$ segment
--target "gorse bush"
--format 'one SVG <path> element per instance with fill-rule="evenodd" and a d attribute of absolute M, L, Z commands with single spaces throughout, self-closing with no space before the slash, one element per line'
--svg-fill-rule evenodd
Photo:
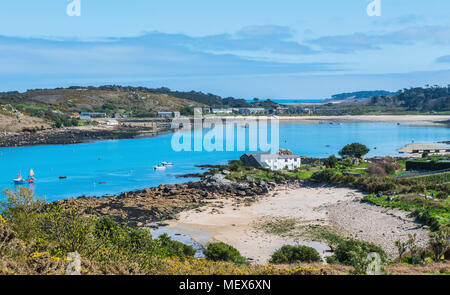
<path fill-rule="evenodd" d="M 57 203 L 48 204 L 34 197 L 33 193 L 24 187 L 16 191 L 6 191 L 7 201 L 2 203 L 2 216 L 0 227 L 0 251 L 5 259 L 14 259 L 23 268 L 30 272 L 42 273 L 42 265 L 37 268 L 27 264 L 30 256 L 41 261 L 58 261 L 64 258 L 71 252 L 78 252 L 82 258 L 106 273 L 145 273 L 152 268 L 154 260 L 168 257 L 178 257 L 182 259 L 195 254 L 195 250 L 191 247 L 182 243 L 172 240 L 166 235 L 154 240 L 149 229 L 133 228 L 121 225 L 109 217 L 86 216 L 78 211 L 75 201 L 65 205 Z"/>
<path fill-rule="evenodd" d="M 208 260 L 217 261 L 224 261 L 233 262 L 237 264 L 246 264 L 247 260 L 242 256 L 239 251 L 232 246 L 222 242 L 215 243 L 209 243 L 206 249 L 202 250 L 204 254 Z"/>
<path fill-rule="evenodd" d="M 272 254 L 270 262 L 277 264 L 289 264 L 297 262 L 316 262 L 321 260 L 320 254 L 314 248 L 300 245 L 296 246 L 286 245 L 281 248 Z"/>
<path fill-rule="evenodd" d="M 19 238 L 26 241 L 35 235 L 37 229 L 35 225 L 38 221 L 40 215 L 40 211 L 44 208 L 45 201 L 35 197 L 34 193 L 30 190 L 24 187 L 19 187 L 18 190 L 12 190 L 8 189 L 3 192 L 7 199 L 6 201 L 0 201 L 0 206 L 1 212 L 4 218 L 10 221 L 10 226 L 12 230 L 16 232 Z"/>

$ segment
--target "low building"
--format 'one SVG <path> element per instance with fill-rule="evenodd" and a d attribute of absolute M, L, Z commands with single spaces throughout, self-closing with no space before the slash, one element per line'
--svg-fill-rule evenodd
<path fill-rule="evenodd" d="M 289 170 L 293 170 L 301 166 L 301 156 L 294 154 L 288 155 L 284 154 L 260 153 L 248 153 L 243 155 L 240 159 L 243 165 L 258 168 L 265 168 L 273 170 L 281 170 L 285 169 Z"/>
<path fill-rule="evenodd" d="M 127 115 L 126 114 L 122 114 L 122 113 L 117 112 L 113 114 L 112 117 L 112 118 L 119 119 L 123 118 L 127 118 Z"/>
<path fill-rule="evenodd" d="M 110 126 L 115 126 L 119 125 L 119 122 L 116 120 L 106 120 L 104 123 L 105 125 Z"/>
<path fill-rule="evenodd" d="M 231 114 L 233 113 L 233 109 L 231 108 L 227 109 L 213 109 L 212 108 L 211 113 L 216 114 Z"/>
<path fill-rule="evenodd" d="M 75 112 L 76 113 L 72 113 L 70 116 L 70 118 L 79 119 L 80 118 L 80 114 Z"/>
<path fill-rule="evenodd" d="M 106 113 L 96 112 L 81 112 L 81 116 L 88 116 L 92 118 L 102 118 L 106 117 Z"/>
<path fill-rule="evenodd" d="M 87 115 L 82 115 L 78 118 L 82 121 L 91 121 L 91 117 Z"/>
<path fill-rule="evenodd" d="M 172 112 L 158 112 L 157 115 L 158 117 L 165 118 L 170 118 L 174 117 L 174 113 Z"/>
<path fill-rule="evenodd" d="M 407 153 L 418 156 L 422 155 L 423 153 L 427 153 L 431 155 L 435 154 L 440 155 L 450 154 L 450 145 L 448 144 L 423 144 L 420 143 L 416 144 L 410 144 L 398 150 L 401 153 Z"/>
<path fill-rule="evenodd" d="M 238 112 L 241 114 L 246 115 L 263 114 L 267 113 L 265 108 L 239 108 Z"/>

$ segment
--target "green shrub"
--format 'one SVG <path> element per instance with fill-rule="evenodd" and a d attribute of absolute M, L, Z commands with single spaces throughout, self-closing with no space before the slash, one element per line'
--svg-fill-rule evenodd
<path fill-rule="evenodd" d="M 338 264 L 339 262 L 335 256 L 328 256 L 326 259 L 327 263 L 330 264 Z"/>
<path fill-rule="evenodd" d="M 356 273 L 364 273 L 370 261 L 367 260 L 368 254 L 372 252 L 377 252 L 380 256 L 382 264 L 387 260 L 387 256 L 382 248 L 372 243 L 351 239 L 341 241 L 337 246 L 334 254 L 334 258 L 329 259 L 334 259 L 340 263 L 353 266 Z"/>
<path fill-rule="evenodd" d="M 193 257 L 196 253 L 195 249 L 191 246 L 185 244 L 178 241 L 175 241 L 170 238 L 167 233 L 165 233 L 159 237 L 159 243 L 160 241 L 162 247 L 164 247 L 167 251 L 168 256 L 189 257 Z"/>
<path fill-rule="evenodd" d="M 270 262 L 277 264 L 289 263 L 289 264 L 297 262 L 316 262 L 321 260 L 320 254 L 313 248 L 311 247 L 299 245 L 297 246 L 286 245 L 273 253 Z"/>
<path fill-rule="evenodd" d="M 436 193 L 436 198 L 444 200 L 448 198 L 448 192 L 440 191 Z"/>
<path fill-rule="evenodd" d="M 336 174 L 336 172 L 332 169 L 325 169 L 313 173 L 311 177 L 311 180 L 315 182 L 321 183 L 326 182 L 330 182 Z"/>
<path fill-rule="evenodd" d="M 336 156 L 332 155 L 329 156 L 329 157 L 323 160 L 323 164 L 327 167 L 331 168 L 335 168 L 338 162 L 338 158 Z"/>
<path fill-rule="evenodd" d="M 6 201 L 0 201 L 0 208 L 4 217 L 8 220 L 12 230 L 17 233 L 18 237 L 27 241 L 32 239 L 37 236 L 39 231 L 38 224 L 40 215 L 39 214 L 43 207 L 45 202 L 34 195 L 33 191 L 25 187 L 20 187 L 16 190 L 5 189 L 3 192 L 7 199 Z"/>
<path fill-rule="evenodd" d="M 228 166 L 231 171 L 238 171 L 243 168 L 241 160 L 233 160 L 231 161 L 230 161 Z"/>
<path fill-rule="evenodd" d="M 244 264 L 248 261 L 241 255 L 239 251 L 230 245 L 222 242 L 218 242 L 216 243 L 209 243 L 206 249 L 202 250 L 207 259 L 214 261 L 224 261 L 233 262 L 237 264 Z"/>

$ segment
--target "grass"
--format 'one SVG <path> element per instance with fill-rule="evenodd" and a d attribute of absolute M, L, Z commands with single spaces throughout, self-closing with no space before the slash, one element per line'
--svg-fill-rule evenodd
<path fill-rule="evenodd" d="M 445 224 L 449 224 L 450 218 L 450 200 L 435 200 L 437 199 L 427 200 L 422 197 L 413 194 L 409 195 L 402 195 L 394 197 L 392 201 L 388 201 L 386 197 L 378 197 L 373 194 L 364 197 L 364 201 L 380 206 L 388 208 L 395 208 L 411 212 L 433 228 L 438 228 Z"/>
<path fill-rule="evenodd" d="M 21 103 L 16 105 L 27 109 L 36 110 L 43 110 L 47 111 L 49 109 L 45 107 L 43 107 L 28 105 Z"/>
<path fill-rule="evenodd" d="M 281 236 L 286 236 L 294 230 L 295 230 L 298 222 L 296 219 L 291 218 L 283 219 L 279 218 L 273 220 L 267 221 L 261 224 L 260 227 L 265 233 Z"/>

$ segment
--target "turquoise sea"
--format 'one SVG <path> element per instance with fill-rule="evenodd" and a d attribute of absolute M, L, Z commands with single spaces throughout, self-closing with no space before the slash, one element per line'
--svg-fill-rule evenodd
<path fill-rule="evenodd" d="M 32 187 L 39 197 L 46 196 L 47 200 L 51 201 L 84 195 L 93 196 L 110 195 L 164 184 L 184 182 L 188 179 L 175 177 L 181 174 L 201 172 L 195 165 L 208 164 L 223 164 L 230 160 L 239 158 L 243 152 L 236 151 L 232 152 L 174 152 L 171 147 L 172 134 L 165 134 L 153 138 L 101 141 L 83 144 L 5 148 L 0 148 L 0 189 L 14 188 L 12 180 L 20 172 L 25 178 L 31 168 L 35 171 L 37 180 Z M 371 148 L 369 156 L 382 155 L 397 155 L 397 149 L 411 142 L 434 142 L 450 140 L 450 129 L 442 127 L 420 127 L 401 125 L 394 123 L 372 123 L 314 124 L 289 123 L 280 125 L 280 147 L 289 149 L 298 154 L 313 157 L 325 157 L 335 153 L 347 143 L 360 142 Z M 163 161 L 173 162 L 174 166 L 162 171 L 155 171 L 153 167 Z M 67 176 L 67 179 L 60 180 L 58 176 Z"/>

